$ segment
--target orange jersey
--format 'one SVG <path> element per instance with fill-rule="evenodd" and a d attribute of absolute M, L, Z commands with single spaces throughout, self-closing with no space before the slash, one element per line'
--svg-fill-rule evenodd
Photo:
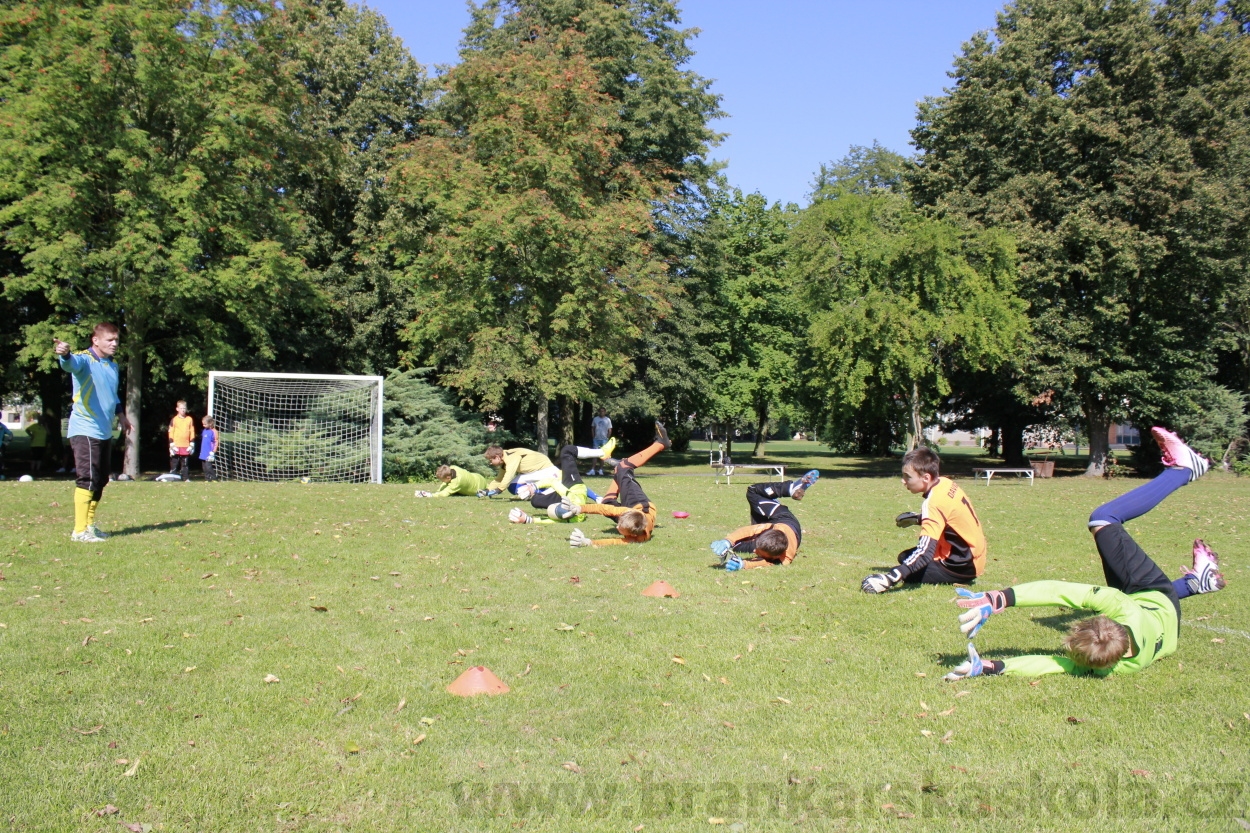
<path fill-rule="evenodd" d="M 643 513 L 645 520 L 645 531 L 639 536 L 624 535 L 619 539 L 599 539 L 592 542 L 595 547 L 602 546 L 631 543 L 643 543 L 650 540 L 655 524 L 657 513 L 656 504 L 648 502 L 648 505 L 640 504 L 628 507 L 591 503 L 581 506 L 581 512 L 586 514 L 601 515 L 617 519 L 628 512 L 637 510 Z"/>
<path fill-rule="evenodd" d="M 194 419 L 190 415 L 182 416 L 175 415 L 171 420 L 168 432 L 169 439 L 177 448 L 188 448 L 195 437 Z"/>
<path fill-rule="evenodd" d="M 960 486 L 947 477 L 941 477 L 926 496 L 921 509 L 921 536 L 915 549 L 902 564 L 904 576 L 922 568 L 930 560 L 946 562 L 947 566 L 961 572 L 968 572 L 970 566 L 977 577 L 984 572 L 987 552 L 987 543 L 982 527 L 969 499 Z"/>
<path fill-rule="evenodd" d="M 787 542 L 785 551 L 780 556 L 769 556 L 756 553 L 760 563 L 751 564 L 755 559 L 745 562 L 746 566 L 761 566 L 763 562 L 786 565 L 792 562 L 797 552 L 799 545 L 799 540 L 793 527 L 785 523 L 763 523 L 740 528 L 732 532 L 726 537 L 733 545 L 748 539 L 757 537 L 761 534 L 772 529 L 779 529 L 785 537 Z"/>

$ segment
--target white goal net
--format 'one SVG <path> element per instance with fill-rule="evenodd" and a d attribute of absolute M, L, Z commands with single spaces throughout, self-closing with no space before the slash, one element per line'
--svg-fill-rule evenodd
<path fill-rule="evenodd" d="M 382 482 L 382 405 L 383 379 L 379 376 L 350 376 L 232 372 L 209 373 L 208 414 L 213 417 L 219 439 L 216 462 L 218 476 L 228 480 L 279 481 L 305 478 L 321 482 Z"/>

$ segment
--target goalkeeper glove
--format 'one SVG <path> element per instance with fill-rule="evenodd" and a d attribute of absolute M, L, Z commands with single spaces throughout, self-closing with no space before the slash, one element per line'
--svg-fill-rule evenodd
<path fill-rule="evenodd" d="M 577 547 L 586 547 L 592 545 L 592 541 L 578 528 L 574 528 L 570 535 L 569 542 L 570 546 Z"/>
<path fill-rule="evenodd" d="M 188 456 L 194 455 L 195 449 L 195 443 L 191 442 L 188 447 L 187 452 Z"/>
<path fill-rule="evenodd" d="M 477 491 L 477 498 L 491 498 L 499 494 L 501 490 L 495 489 L 486 489 Z"/>
<path fill-rule="evenodd" d="M 743 561 L 739 555 L 735 553 L 730 553 L 724 562 L 724 569 L 727 571 L 736 571 L 741 570 L 745 567 Z"/>
<path fill-rule="evenodd" d="M 721 539 L 711 543 L 710 548 L 720 559 L 722 564 L 725 563 L 726 558 L 732 547 L 732 543 L 727 539 Z"/>
<path fill-rule="evenodd" d="M 567 520 L 583 512 L 581 506 L 566 498 L 558 504 L 553 504 L 549 509 L 549 516 L 557 520 Z"/>
<path fill-rule="evenodd" d="M 424 490 L 416 490 L 413 495 L 418 498 L 426 498 L 431 497 L 432 493 L 428 491 Z"/>
<path fill-rule="evenodd" d="M 177 446 L 172 442 L 170 442 L 169 447 L 169 452 L 171 456 L 177 455 Z"/>
<path fill-rule="evenodd" d="M 531 524 L 535 521 L 532 517 L 519 508 L 513 507 L 509 513 L 508 518 L 511 523 L 522 524 Z"/>
<path fill-rule="evenodd" d="M 968 678 L 982 675 L 985 669 L 983 662 L 971 641 L 968 645 L 969 659 L 957 666 L 942 679 L 947 682 L 954 682 Z"/>
<path fill-rule="evenodd" d="M 910 526 L 919 525 L 921 522 L 921 517 L 918 513 L 912 512 L 903 512 L 896 516 L 895 521 L 897 527 L 904 528 Z"/>
<path fill-rule="evenodd" d="M 215 462 L 215 451 L 209 453 L 205 459 L 206 461 L 211 462 Z"/>
<path fill-rule="evenodd" d="M 954 601 L 960 607 L 968 610 L 959 617 L 961 631 L 970 639 L 974 637 L 992 614 L 1000 612 L 1007 607 L 1007 595 L 1001 591 L 990 591 L 975 593 L 963 587 L 956 589 L 957 597 Z"/>
<path fill-rule="evenodd" d="M 867 593 L 878 594 L 886 592 L 894 586 L 901 582 L 901 578 L 898 574 L 898 570 L 891 570 L 889 573 L 883 573 L 873 574 L 866 577 L 861 584 L 861 590 Z"/>

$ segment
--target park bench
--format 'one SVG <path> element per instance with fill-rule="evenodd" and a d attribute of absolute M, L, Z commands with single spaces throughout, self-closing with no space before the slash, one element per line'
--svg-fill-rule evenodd
<path fill-rule="evenodd" d="M 771 480 L 774 477 L 785 480 L 785 464 L 738 464 L 725 459 L 723 449 L 709 451 L 709 464 L 715 473 L 715 483 L 719 485 L 721 476 L 725 478 L 726 485 L 732 485 L 731 479 L 734 474 L 744 471 L 757 470 L 768 471 Z"/>
<path fill-rule="evenodd" d="M 1006 474 L 1013 474 L 1019 476 L 1027 476 L 1032 486 L 1035 472 L 1033 468 L 1018 468 L 997 467 L 993 468 L 973 468 L 974 479 L 984 479 L 987 485 L 995 475 Z"/>

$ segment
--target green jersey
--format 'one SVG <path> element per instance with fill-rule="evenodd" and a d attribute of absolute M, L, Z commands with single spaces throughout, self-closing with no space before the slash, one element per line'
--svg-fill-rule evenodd
<path fill-rule="evenodd" d="M 1061 605 L 1069 608 L 1088 610 L 1104 615 L 1127 629 L 1133 641 L 1133 655 L 1122 659 L 1108 668 L 1096 670 L 1080 666 L 1065 656 L 1022 656 L 1002 660 L 1005 674 L 1035 676 L 1052 673 L 1086 674 L 1102 676 L 1140 671 L 1158 659 L 1171 655 L 1176 650 L 1179 627 L 1179 616 L 1174 601 L 1162 592 L 1152 590 L 1129 594 L 1107 587 L 1057 581 L 1036 581 L 1013 587 L 1016 607 Z"/>
<path fill-rule="evenodd" d="M 448 497 L 453 495 L 476 496 L 478 492 L 487 489 L 487 482 L 484 476 L 466 470 L 457 466 L 451 466 L 454 476 L 452 480 L 447 482 L 436 492 L 429 496 L 436 498 Z"/>

